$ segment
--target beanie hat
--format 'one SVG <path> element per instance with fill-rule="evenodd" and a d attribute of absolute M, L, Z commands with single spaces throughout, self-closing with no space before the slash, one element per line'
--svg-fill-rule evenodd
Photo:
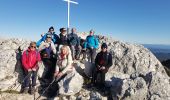
<path fill-rule="evenodd" d="M 102 48 L 106 48 L 107 50 L 107 46 L 108 47 L 106 43 L 103 43 L 101 47 Z"/>
<path fill-rule="evenodd" d="M 54 31 L 54 27 L 52 25 L 49 29 L 49 32 L 52 28 Z"/>

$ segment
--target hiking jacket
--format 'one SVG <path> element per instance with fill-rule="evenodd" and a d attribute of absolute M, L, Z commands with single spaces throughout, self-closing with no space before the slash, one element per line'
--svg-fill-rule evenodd
<path fill-rule="evenodd" d="M 56 50 L 55 46 L 53 42 L 48 43 L 47 41 L 43 41 L 39 47 L 38 51 L 40 52 L 46 48 L 50 46 L 51 46 L 51 50 L 52 50 L 54 54 L 56 54 Z"/>
<path fill-rule="evenodd" d="M 68 35 L 66 34 L 63 35 L 61 32 L 59 35 L 59 38 L 58 45 L 67 45 L 68 47 L 69 44 Z"/>
<path fill-rule="evenodd" d="M 98 53 L 95 60 L 95 64 L 98 68 L 98 66 L 101 67 L 103 66 L 107 68 L 111 67 L 113 63 L 112 62 L 112 55 L 111 54 L 107 52 L 102 52 L 102 51 Z"/>
<path fill-rule="evenodd" d="M 94 35 L 92 36 L 91 37 L 90 35 L 86 37 L 86 42 L 84 44 L 84 48 L 89 48 L 93 47 L 93 48 L 97 49 L 99 45 L 99 43 L 97 39 L 97 37 L 96 39 Z"/>
<path fill-rule="evenodd" d="M 58 35 L 56 34 L 54 33 L 56 32 L 51 33 L 50 32 L 46 33 L 39 41 L 38 40 L 36 44 L 38 48 L 40 46 L 41 42 L 45 41 L 48 34 L 50 34 L 52 36 L 52 40 L 54 44 L 58 44 L 57 43 L 59 39 Z"/>
<path fill-rule="evenodd" d="M 38 64 L 37 66 L 38 61 L 42 60 L 41 59 L 40 54 L 37 50 L 33 51 L 32 51 L 29 49 L 27 49 L 27 50 L 23 52 L 22 59 L 22 64 L 25 70 L 31 69 L 34 68 L 38 69 Z"/>
<path fill-rule="evenodd" d="M 69 52 L 69 54 L 67 55 L 63 55 L 60 53 L 59 52 L 58 58 L 56 64 L 56 72 L 62 72 L 64 74 L 70 71 L 72 71 L 73 68 L 72 63 L 73 63 L 70 49 L 69 48 L 68 46 Z"/>
<path fill-rule="evenodd" d="M 81 45 L 80 44 L 80 40 L 78 36 L 76 36 L 78 35 L 74 33 L 70 33 L 68 36 L 68 38 L 70 45 L 77 46 Z"/>

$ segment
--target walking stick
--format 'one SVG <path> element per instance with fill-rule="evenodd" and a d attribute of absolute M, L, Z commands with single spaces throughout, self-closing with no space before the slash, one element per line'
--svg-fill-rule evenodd
<path fill-rule="evenodd" d="M 17 90 L 20 85 L 24 82 L 26 78 L 28 78 L 29 75 L 33 73 L 32 72 L 28 74 L 21 82 L 22 83 L 18 85 L 16 89 L 13 90 Z M 10 90 L 11 91 L 13 88 Z"/>
<path fill-rule="evenodd" d="M 39 97 L 35 100 L 39 100 L 41 96 L 45 94 L 45 93 L 51 86 L 54 82 L 57 82 L 64 76 L 68 74 L 63 74 L 63 75 L 57 78 L 54 78 L 54 79 L 49 85 L 43 92 L 43 93 L 39 95 Z"/>
<path fill-rule="evenodd" d="M 45 94 L 45 93 L 51 86 L 54 82 L 59 80 L 59 78 L 56 79 L 56 77 L 49 85 L 47 88 L 46 87 L 42 94 L 40 94 L 38 98 L 35 100 L 39 100 L 41 96 Z"/>
<path fill-rule="evenodd" d="M 18 85 L 16 89 L 14 89 L 15 87 L 16 86 L 15 82 L 13 85 L 15 85 L 15 86 L 11 87 L 9 93 L 11 93 L 12 89 L 16 90 L 25 80 L 27 77 L 28 79 L 28 76 L 32 73 L 30 73 L 20 82 L 22 83 Z M 9 97 L 7 95 L 2 98 Z"/>

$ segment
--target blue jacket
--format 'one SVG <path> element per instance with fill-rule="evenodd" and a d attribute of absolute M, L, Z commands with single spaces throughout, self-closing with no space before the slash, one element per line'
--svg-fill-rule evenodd
<path fill-rule="evenodd" d="M 52 42 L 53 40 L 54 44 L 57 44 L 59 39 L 58 35 L 57 34 L 56 35 L 54 31 L 54 33 L 48 33 L 50 32 L 46 33 L 39 41 L 38 40 L 36 44 L 38 48 L 40 46 L 41 42 L 46 40 L 47 34 L 53 35 L 52 36 Z"/>
<path fill-rule="evenodd" d="M 80 44 L 80 40 L 78 36 L 76 36 L 78 35 L 74 33 L 70 33 L 68 36 L 68 38 L 70 45 L 77 46 L 81 45 Z"/>
<path fill-rule="evenodd" d="M 97 37 L 96 39 L 95 36 L 90 36 L 90 35 L 86 37 L 86 41 L 84 45 L 84 48 L 89 48 L 93 47 L 94 48 L 98 48 L 99 44 Z"/>

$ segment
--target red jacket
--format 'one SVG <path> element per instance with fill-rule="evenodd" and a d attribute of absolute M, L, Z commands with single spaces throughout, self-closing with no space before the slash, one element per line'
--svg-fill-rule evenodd
<path fill-rule="evenodd" d="M 32 51 L 29 49 L 25 51 L 24 50 L 22 57 L 22 62 L 24 69 L 28 70 L 29 69 L 36 68 L 37 69 L 38 68 L 37 63 L 37 62 L 41 60 L 40 53 L 39 52 L 35 50 L 36 51 Z"/>

